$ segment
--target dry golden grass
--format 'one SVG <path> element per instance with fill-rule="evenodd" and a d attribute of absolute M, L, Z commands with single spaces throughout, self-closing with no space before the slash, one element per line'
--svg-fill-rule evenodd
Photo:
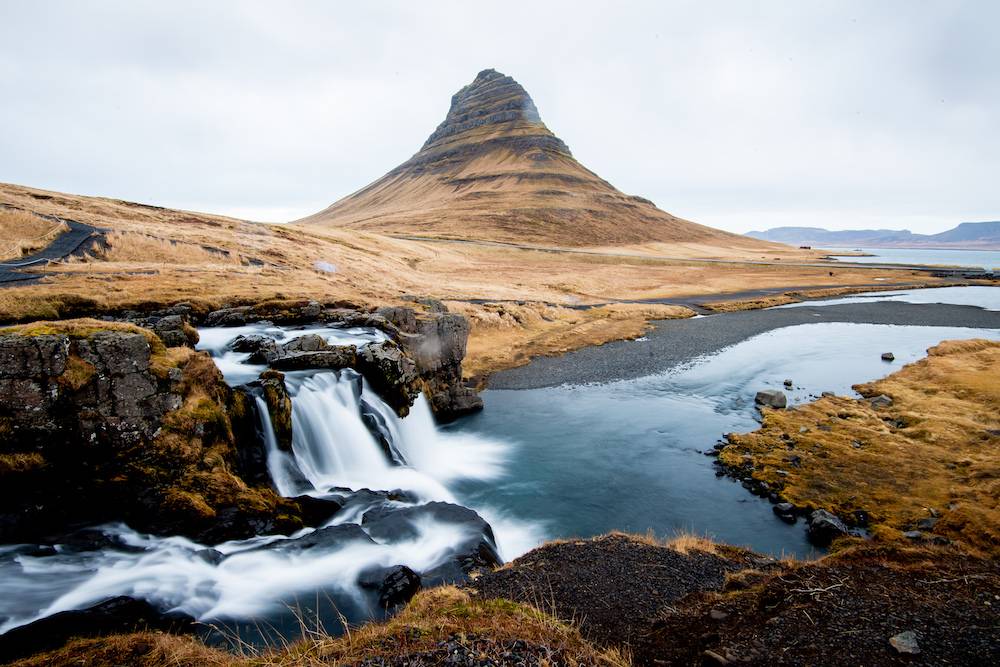
<path fill-rule="evenodd" d="M 483 376 L 497 370 L 527 364 L 533 357 L 556 355 L 585 346 L 605 344 L 609 341 L 639 337 L 650 328 L 649 320 L 693 317 L 693 312 L 685 307 L 632 304 L 617 304 L 581 310 L 543 304 L 468 304 L 460 302 L 446 302 L 450 310 L 464 314 L 470 321 L 471 333 L 463 371 L 467 377 Z"/>
<path fill-rule="evenodd" d="M 0 259 L 15 259 L 45 247 L 57 236 L 69 228 L 65 223 L 51 221 L 28 212 L 12 209 L 0 208 Z"/>
<path fill-rule="evenodd" d="M 113 635 L 97 638 L 72 640 L 60 649 L 42 653 L 13 663 L 19 667 L 77 667 L 84 665 L 97 667 L 115 665 L 135 667 L 234 667 L 252 664 L 249 660 L 206 646 L 196 638 L 151 632 L 122 635 Z"/>
<path fill-rule="evenodd" d="M 1000 555 L 1000 342 L 978 341 L 948 341 L 930 349 L 927 358 L 910 365 L 884 379 L 855 387 L 863 396 L 888 395 L 894 400 L 892 406 L 875 409 L 865 400 L 830 396 L 792 410 L 766 411 L 760 431 L 734 436 L 719 458 L 728 465 L 741 465 L 745 454 L 753 458 L 755 477 L 780 488 L 783 498 L 798 506 L 824 508 L 845 517 L 860 509 L 870 514 L 876 537 L 890 540 L 915 527 L 918 520 L 941 516 L 933 528 L 923 530 L 944 536 L 977 553 Z M 789 464 L 791 455 L 800 457 L 800 468 Z"/>
<path fill-rule="evenodd" d="M 277 649 L 257 651 L 246 645 L 240 656 L 209 648 L 192 638 L 150 633 L 140 633 L 74 641 L 58 650 L 38 655 L 14 664 L 21 667 L 122 664 L 150 667 L 167 665 L 237 667 L 351 665 L 367 660 L 391 659 L 437 650 L 439 643 L 454 635 L 464 636 L 473 635 L 498 642 L 521 640 L 561 652 L 566 665 L 604 665 L 608 667 L 625 667 L 631 663 L 617 650 L 596 648 L 582 638 L 578 630 L 530 606 L 497 599 L 480 600 L 454 587 L 440 587 L 419 592 L 402 612 L 384 623 L 369 623 L 336 638 L 317 635 Z"/>
<path fill-rule="evenodd" d="M 563 250 L 525 249 L 497 244 L 471 244 L 405 240 L 358 230 L 332 229 L 317 225 L 270 225 L 147 206 L 111 199 L 73 196 L 0 183 L 0 203 L 111 229 L 112 247 L 101 261 L 69 262 L 44 270 L 54 274 L 36 283 L 0 289 L 0 322 L 63 318 L 129 308 L 144 309 L 185 301 L 202 310 L 274 299 L 313 299 L 328 303 L 344 301 L 371 306 L 407 303 L 399 298 L 408 293 L 442 299 L 474 320 L 467 365 L 474 376 L 523 363 L 531 357 L 643 334 L 651 318 L 685 316 L 678 308 L 617 304 L 582 313 L 565 306 L 731 292 L 755 288 L 786 288 L 807 285 L 863 285 L 884 277 L 886 284 L 942 284 L 941 280 L 910 272 L 838 268 L 832 278 L 826 268 L 784 265 L 708 264 L 663 257 L 721 257 L 734 260 L 763 258 L 758 248 L 682 243 Z M 464 303 L 471 299 L 520 300 L 536 305 L 506 307 L 500 314 L 495 306 Z M 766 253 L 787 262 L 816 258 L 807 252 L 787 248 Z M 203 249 L 203 245 L 229 253 L 229 258 Z"/>
<path fill-rule="evenodd" d="M 168 239 L 132 232 L 114 232 L 106 236 L 105 247 L 96 252 L 96 260 L 117 263 L 164 264 L 240 264 L 239 255 L 225 251 L 215 251 L 195 243 L 172 241 Z"/>

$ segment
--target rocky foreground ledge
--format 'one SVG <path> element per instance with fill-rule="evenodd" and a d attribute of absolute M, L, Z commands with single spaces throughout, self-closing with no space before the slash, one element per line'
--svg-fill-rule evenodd
<path fill-rule="evenodd" d="M 441 587 L 420 591 L 400 613 L 386 622 L 366 624 L 339 638 L 312 635 L 286 647 L 243 656 L 208 648 L 192 637 L 148 631 L 72 641 L 64 647 L 14 663 L 25 666 L 94 664 L 171 665 L 521 665 L 971 665 L 992 664 L 1000 649 L 996 605 L 1000 603 L 1000 567 L 995 561 L 978 559 L 949 547 L 851 548 L 813 563 L 780 560 L 686 536 L 663 544 L 649 537 L 614 534 L 594 539 L 550 543 L 503 567 L 479 577 L 465 588 Z M 189 633 L 184 627 L 164 628 L 162 619 L 149 628 Z"/>

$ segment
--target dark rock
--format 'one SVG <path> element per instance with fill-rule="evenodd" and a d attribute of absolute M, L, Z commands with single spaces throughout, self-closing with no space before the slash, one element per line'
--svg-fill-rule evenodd
<path fill-rule="evenodd" d="M 756 393 L 755 398 L 755 404 L 779 409 L 787 407 L 787 398 L 783 392 L 779 390 L 761 390 Z"/>
<path fill-rule="evenodd" d="M 260 388 L 267 407 L 272 428 L 278 447 L 285 451 L 291 451 L 292 443 L 292 402 L 286 387 L 283 374 L 273 370 L 264 371 L 256 383 Z"/>
<path fill-rule="evenodd" d="M 370 344 L 362 348 L 357 355 L 357 370 L 361 372 L 378 395 L 397 411 L 400 416 L 405 416 L 419 392 L 418 377 L 414 361 L 408 357 L 398 345 L 389 341 L 380 343 Z"/>
<path fill-rule="evenodd" d="M 793 386 L 793 381 L 790 379 L 786 379 L 783 383 L 786 388 L 791 389 Z"/>
<path fill-rule="evenodd" d="M 268 364 L 279 355 L 279 347 L 277 342 L 272 338 L 268 336 L 254 334 L 246 336 L 239 336 L 231 342 L 230 349 L 236 352 L 249 353 L 248 362 L 254 364 Z"/>
<path fill-rule="evenodd" d="M 319 498 L 307 495 L 302 495 L 291 499 L 300 507 L 300 515 L 305 526 L 315 526 L 323 524 L 327 522 L 341 510 L 343 503 L 332 498 Z"/>
<path fill-rule="evenodd" d="M 210 313 L 203 319 L 203 326 L 212 327 L 222 327 L 243 326 L 249 322 L 258 321 L 260 317 L 255 317 L 250 306 L 239 306 L 241 307 L 224 308 Z"/>
<path fill-rule="evenodd" d="M 212 565 L 217 565 L 225 559 L 225 554 L 213 548 L 206 548 L 195 552 L 192 556 Z"/>
<path fill-rule="evenodd" d="M 260 535 L 287 533 L 302 526 L 298 518 L 275 516 L 268 512 L 258 513 L 247 512 L 238 507 L 230 506 L 217 510 L 209 526 L 197 532 L 193 537 L 200 543 L 217 544 L 227 541 L 247 538 Z M 190 532 L 189 527 L 179 525 L 174 528 L 177 532 Z M 170 527 L 166 525 L 167 530 L 161 532 L 171 532 Z"/>
<path fill-rule="evenodd" d="M 883 361 L 887 361 L 889 362 L 894 361 L 895 358 L 893 353 L 891 352 L 886 352 L 881 354 L 881 358 Z"/>
<path fill-rule="evenodd" d="M 181 315 L 168 315 L 157 319 L 151 323 L 150 327 L 167 347 L 176 347 L 185 346 L 194 347 L 199 339 L 197 330 L 190 326 Z"/>
<path fill-rule="evenodd" d="M 928 518 L 921 519 L 916 522 L 916 527 L 921 530 L 929 531 L 933 529 L 939 520 L 933 516 Z"/>
<path fill-rule="evenodd" d="M 357 362 L 357 348 L 353 345 L 346 345 L 342 346 L 328 346 L 324 349 L 316 350 L 289 351 L 285 350 L 280 351 L 277 357 L 273 358 L 270 362 L 271 367 L 280 370 L 326 369 L 337 370 L 355 366 Z"/>
<path fill-rule="evenodd" d="M 783 502 L 774 505 L 772 508 L 773 512 L 782 520 L 788 523 L 794 524 L 796 521 L 796 507 L 792 504 L 787 502 Z"/>
<path fill-rule="evenodd" d="M 379 606 L 384 609 L 391 609 L 407 603 L 421 587 L 421 579 L 419 575 L 405 565 L 396 565 L 391 567 L 381 568 L 375 568 L 364 571 L 359 577 L 359 585 L 377 592 Z"/>
<path fill-rule="evenodd" d="M 825 510 L 819 509 L 814 511 L 810 514 L 807 529 L 807 536 L 811 542 L 819 546 L 826 546 L 830 544 L 834 538 L 843 535 L 848 534 L 848 528 L 841 520 L 831 513 Z"/>
<path fill-rule="evenodd" d="M 374 539 L 384 542 L 393 542 L 414 539 L 419 535 L 416 525 L 421 521 L 458 524 L 466 530 L 467 537 L 457 545 L 447 561 L 429 571 L 419 573 L 426 586 L 465 581 L 473 571 L 496 567 L 502 564 L 491 526 L 471 509 L 445 502 L 432 502 L 423 505 L 408 507 L 383 506 L 372 509 L 365 513 L 362 524 Z"/>
<path fill-rule="evenodd" d="M 248 386 L 235 387 L 229 398 L 227 409 L 230 419 L 237 458 L 236 463 L 236 471 L 241 478 L 251 485 L 267 486 L 272 484 L 267 463 L 267 452 L 264 443 L 264 435 L 261 431 L 261 423 L 257 413 L 258 409 L 255 398 Z"/>
<path fill-rule="evenodd" d="M 60 647 L 72 637 L 86 637 L 133 632 L 146 629 L 178 633 L 191 633 L 194 628 L 194 618 L 176 613 L 163 613 L 145 601 L 123 596 L 109 599 L 86 609 L 60 612 L 34 622 L 12 629 L 0 636 L 0 662 L 12 661 L 26 656 Z"/>
<path fill-rule="evenodd" d="M 922 532 L 918 530 L 911 530 L 903 533 L 903 536 L 908 539 L 915 541 L 921 541 L 924 537 Z"/>
<path fill-rule="evenodd" d="M 309 550 L 330 551 L 335 551 L 350 543 L 361 544 L 376 544 L 359 524 L 347 523 L 318 529 L 299 538 L 278 540 L 256 548 L 253 550 L 283 551 L 305 551 Z"/>
<path fill-rule="evenodd" d="M 893 400 L 888 395 L 882 394 L 869 399 L 869 402 L 873 408 L 883 407 L 887 407 L 893 405 Z"/>

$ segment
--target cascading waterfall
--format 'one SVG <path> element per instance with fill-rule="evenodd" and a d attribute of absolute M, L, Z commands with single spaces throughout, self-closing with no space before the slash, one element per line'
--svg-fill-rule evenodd
<path fill-rule="evenodd" d="M 467 528 L 422 517 L 412 525 L 415 531 L 398 540 L 364 541 L 302 550 L 284 546 L 317 530 L 309 528 L 289 536 L 264 536 L 209 546 L 179 537 L 162 538 L 139 534 L 120 524 L 101 527 L 104 533 L 123 547 L 83 552 L 57 546 L 57 554 L 38 558 L 29 548 L 0 547 L 0 631 L 67 609 L 81 608 L 116 595 L 140 596 L 165 609 L 181 611 L 203 620 L 260 620 L 280 625 L 288 607 L 301 595 L 334 597 L 337 610 L 355 622 L 378 614 L 357 584 L 360 571 L 400 564 L 421 573 L 447 560 L 454 546 L 469 538 Z M 336 498 L 348 503 L 327 525 L 359 523 L 372 502 L 401 507 L 433 501 L 460 503 L 447 484 L 460 479 L 491 479 L 503 474 L 507 448 L 504 443 L 466 434 L 449 434 L 436 428 L 427 401 L 421 395 L 403 420 L 353 370 L 286 373 L 286 384 L 292 399 L 293 438 L 290 452 L 283 451 L 278 445 L 264 399 L 256 398 L 268 468 L 277 491 L 286 496 L 307 495 Z M 236 328 L 202 330 L 202 348 L 211 351 L 230 384 L 253 381 L 264 367 L 246 364 L 247 355 L 231 352 L 227 346 L 237 335 L 266 334 L 280 341 L 311 332 L 326 336 L 331 343 L 362 345 L 385 338 L 376 330 L 317 328 L 288 331 L 265 324 Z M 521 524 L 485 508 L 475 508 L 492 524 L 501 555 L 511 559 L 542 540 L 537 526 Z M 362 501 L 370 496 L 351 493 L 362 489 L 399 492 L 403 500 Z"/>

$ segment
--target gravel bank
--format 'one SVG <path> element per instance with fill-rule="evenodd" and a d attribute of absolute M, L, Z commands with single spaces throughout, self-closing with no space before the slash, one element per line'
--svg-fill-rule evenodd
<path fill-rule="evenodd" d="M 875 324 L 985 328 L 1000 328 L 1000 312 L 988 311 L 977 307 L 940 304 L 916 304 L 884 301 L 880 302 L 733 312 L 682 320 L 668 320 L 657 322 L 644 341 L 617 341 L 598 347 L 589 347 L 557 357 L 538 358 L 528 365 L 494 374 L 490 379 L 489 387 L 495 389 L 527 389 L 572 384 L 613 381 L 637 378 L 663 372 L 677 365 L 717 351 L 768 331 L 784 327 L 821 322 L 842 322 Z"/>

